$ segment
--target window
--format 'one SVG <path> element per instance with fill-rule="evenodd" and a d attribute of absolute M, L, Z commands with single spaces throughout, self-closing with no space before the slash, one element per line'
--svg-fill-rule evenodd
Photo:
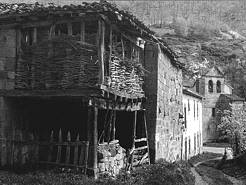
<path fill-rule="evenodd" d="M 68 33 L 68 28 L 67 24 L 63 23 L 64 24 L 57 24 L 55 27 L 55 35 L 58 36 L 63 35 L 67 35 Z"/>
<path fill-rule="evenodd" d="M 216 87 L 217 93 L 221 93 L 221 82 L 218 80 L 216 84 Z"/>
<path fill-rule="evenodd" d="M 188 111 L 190 111 L 190 103 L 188 98 Z"/>
<path fill-rule="evenodd" d="M 213 81 L 211 80 L 209 80 L 208 85 L 208 90 L 211 94 L 213 91 Z"/>
<path fill-rule="evenodd" d="M 195 118 L 196 113 L 195 109 L 196 111 L 195 104 L 195 99 L 194 102 L 194 108 L 193 106 L 194 112 L 194 120 Z"/>
<path fill-rule="evenodd" d="M 194 151 L 196 154 L 196 143 L 197 145 L 196 138 L 196 133 L 194 133 Z"/>
<path fill-rule="evenodd" d="M 212 108 L 212 117 L 215 117 L 216 111 L 215 113 L 215 108 Z"/>
<path fill-rule="evenodd" d="M 197 120 L 199 116 L 199 115 L 198 102 L 197 103 Z"/>
<path fill-rule="evenodd" d="M 196 80 L 196 92 L 199 93 L 199 89 L 200 83 L 199 85 L 199 80 Z"/>
<path fill-rule="evenodd" d="M 185 105 L 184 110 L 184 127 L 187 128 L 187 110 Z"/>
<path fill-rule="evenodd" d="M 191 140 L 189 136 L 189 144 L 188 142 L 189 146 L 189 154 L 191 154 Z"/>

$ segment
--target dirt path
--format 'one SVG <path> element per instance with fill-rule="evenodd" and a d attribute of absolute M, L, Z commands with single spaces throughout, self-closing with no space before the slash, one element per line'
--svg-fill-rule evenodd
<path fill-rule="evenodd" d="M 223 185 L 225 184 L 230 185 L 228 184 L 235 185 L 243 185 L 245 184 L 241 181 L 233 177 L 229 176 L 225 174 L 221 171 L 214 168 L 203 166 L 202 164 L 209 161 L 215 160 L 219 160 L 223 157 L 215 157 L 217 158 L 207 159 L 209 160 L 204 160 L 193 165 L 194 167 L 191 168 L 191 170 L 193 174 L 195 177 L 195 185 Z M 207 152 L 211 152 L 221 154 L 225 153 L 224 152 L 224 148 L 212 147 L 204 147 L 204 150 Z M 201 165 L 200 167 L 204 167 L 200 169 L 199 170 L 199 174 L 197 170 L 199 168 L 199 165 Z M 224 182 L 223 182 L 218 179 L 224 179 Z M 228 183 L 225 182 L 227 181 Z"/>

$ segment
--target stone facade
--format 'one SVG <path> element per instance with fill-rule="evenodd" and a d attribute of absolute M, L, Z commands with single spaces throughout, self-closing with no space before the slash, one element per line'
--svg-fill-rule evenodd
<path fill-rule="evenodd" d="M 204 96 L 203 111 L 203 142 L 207 142 L 215 140 L 218 138 L 217 126 L 216 115 L 216 106 L 218 102 L 219 98 L 221 94 L 228 94 L 232 93 L 232 87 L 228 86 L 225 82 L 225 79 L 223 73 L 216 67 L 212 67 L 208 72 L 203 75 L 201 79 L 197 80 L 195 85 L 193 89 L 197 92 Z"/>
<path fill-rule="evenodd" d="M 108 175 L 113 176 L 119 174 L 120 170 L 125 167 L 125 158 L 126 154 L 125 149 L 120 146 L 118 140 L 117 140 L 109 143 L 107 143 L 99 144 L 98 149 L 98 166 L 99 174 L 102 175 Z"/>
<path fill-rule="evenodd" d="M 159 45 L 150 43 L 146 45 L 145 52 L 145 69 L 149 72 L 146 77 L 144 89 L 146 94 L 147 100 L 145 105 L 149 139 L 151 162 L 155 161 L 159 159 L 164 159 L 168 161 L 174 161 L 181 158 L 181 123 L 179 123 L 179 114 L 182 113 L 182 70 L 178 67 L 174 66 L 171 62 L 169 58 L 162 50 Z"/>

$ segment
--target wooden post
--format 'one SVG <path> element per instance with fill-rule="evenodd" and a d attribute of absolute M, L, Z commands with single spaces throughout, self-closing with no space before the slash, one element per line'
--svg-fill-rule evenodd
<path fill-rule="evenodd" d="M 137 111 L 134 111 L 134 119 L 132 132 L 134 133 L 132 133 L 133 141 L 132 148 L 136 147 L 135 146 L 136 132 L 137 117 Z"/>
<path fill-rule="evenodd" d="M 83 42 L 85 42 L 85 23 L 83 20 L 81 23 L 81 29 L 80 40 Z"/>
<path fill-rule="evenodd" d="M 60 128 L 59 133 L 59 141 L 57 154 L 56 163 L 60 163 L 61 155 L 62 147 L 61 142 L 62 144 L 62 132 Z"/>
<path fill-rule="evenodd" d="M 36 43 L 37 41 L 37 28 L 35 26 L 33 29 L 33 43 Z"/>
<path fill-rule="evenodd" d="M 98 113 L 98 109 L 97 107 L 93 107 L 94 112 L 92 113 L 94 113 L 93 118 L 93 135 L 92 144 L 93 152 L 92 150 L 93 161 L 93 165 L 94 177 L 97 178 L 97 154 L 98 138 L 98 132 L 97 123 Z"/>
<path fill-rule="evenodd" d="M 100 19 L 98 22 L 98 58 L 100 67 L 99 78 L 99 84 L 103 84 L 104 82 L 104 58 L 105 44 L 104 39 L 105 41 L 105 25 L 104 21 Z"/>
<path fill-rule="evenodd" d="M 115 140 L 115 134 L 116 130 L 115 126 L 116 118 L 116 110 L 113 111 L 113 116 L 112 129 L 112 140 Z"/>
<path fill-rule="evenodd" d="M 51 162 L 52 161 L 52 157 L 53 145 L 52 144 L 49 146 L 48 153 L 48 162 Z M 52 143 L 54 142 L 54 133 L 52 129 L 50 137 L 50 143 Z"/>
<path fill-rule="evenodd" d="M 73 35 L 72 28 L 72 23 L 70 21 L 68 24 L 67 22 L 68 34 L 69 36 Z"/>
<path fill-rule="evenodd" d="M 78 163 L 78 151 L 79 137 L 80 137 L 78 133 L 76 140 L 76 143 L 74 151 L 74 165 L 77 165 Z"/>
<path fill-rule="evenodd" d="M 66 147 L 66 162 L 65 160 L 66 164 L 68 164 L 70 163 L 70 148 L 71 136 L 70 131 L 68 131 L 67 138 L 68 145 Z"/>
<path fill-rule="evenodd" d="M 110 29 L 109 38 L 109 47 L 108 45 L 109 49 L 109 53 L 108 64 L 109 65 L 108 68 L 109 66 L 108 72 L 108 76 L 112 75 L 111 74 L 111 62 L 112 48 L 112 34 L 113 36 L 112 31 L 112 27 L 110 24 L 109 29 Z"/>

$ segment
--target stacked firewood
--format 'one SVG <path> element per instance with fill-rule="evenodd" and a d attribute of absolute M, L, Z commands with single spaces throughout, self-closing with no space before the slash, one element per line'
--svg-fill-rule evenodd
<path fill-rule="evenodd" d="M 126 62 L 124 61 L 119 57 L 115 55 L 112 55 L 111 58 L 111 66 L 110 64 L 111 77 L 110 75 L 111 80 L 110 87 L 113 89 L 122 93 L 124 93 L 132 95 L 138 95 L 143 94 L 143 90 L 142 88 L 143 82 L 143 78 L 138 72 L 138 71 L 134 65 L 129 62 Z"/>
<path fill-rule="evenodd" d="M 95 85 L 98 81 L 99 65 L 95 62 L 97 61 L 96 48 L 92 46 L 78 42 L 74 40 L 64 39 L 60 38 L 47 41 L 37 45 L 27 47 L 22 50 L 22 54 L 17 66 L 17 75 L 16 84 L 17 88 L 38 89 L 60 89 L 77 88 L 87 86 L 91 86 Z"/>

